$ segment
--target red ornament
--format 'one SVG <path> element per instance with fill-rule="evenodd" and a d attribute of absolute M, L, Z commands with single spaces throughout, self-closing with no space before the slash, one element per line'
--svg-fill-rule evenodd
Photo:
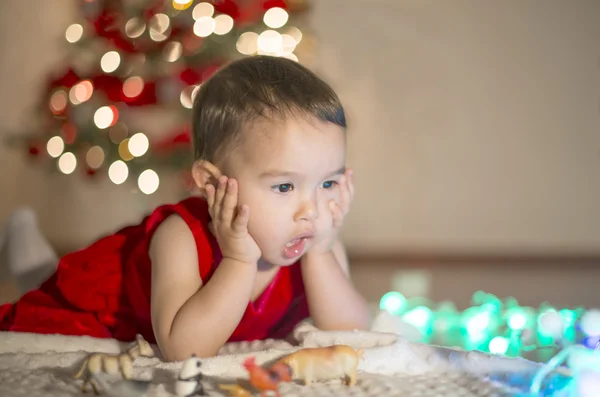
<path fill-rule="evenodd" d="M 60 134 L 66 144 L 71 144 L 74 142 L 77 135 L 77 129 L 73 124 L 69 123 L 66 123 L 61 127 Z"/>
<path fill-rule="evenodd" d="M 219 13 L 227 14 L 237 22 L 239 21 L 240 13 L 238 6 L 235 1 L 229 0 L 214 0 L 213 3 L 214 9 Z"/>
<path fill-rule="evenodd" d="M 91 168 L 87 168 L 86 171 L 86 175 L 90 178 L 92 178 L 96 176 L 97 172 L 97 170 Z"/>
<path fill-rule="evenodd" d="M 202 80 L 202 74 L 199 70 L 190 68 L 186 68 L 180 73 L 180 77 L 181 81 L 182 81 L 188 85 L 194 85 L 200 83 Z"/>
<path fill-rule="evenodd" d="M 277 7 L 285 9 L 287 9 L 287 6 L 286 1 L 282 0 L 265 0 L 263 3 L 263 10 L 267 10 L 271 8 Z"/>
<path fill-rule="evenodd" d="M 39 146 L 36 144 L 30 144 L 28 148 L 28 154 L 32 157 L 37 157 L 39 156 L 41 151 Z"/>
<path fill-rule="evenodd" d="M 115 76 L 111 75 L 106 75 L 102 74 L 92 78 L 93 84 L 96 90 L 105 93 L 110 102 L 119 102 L 122 98 L 122 88 L 123 84 L 119 78 Z"/>
<path fill-rule="evenodd" d="M 158 155 L 171 153 L 179 149 L 188 149 L 191 145 L 191 133 L 189 125 L 185 125 L 179 130 L 172 132 L 168 137 L 157 142 L 152 145 L 152 150 L 154 154 Z"/>
<path fill-rule="evenodd" d="M 56 78 L 50 80 L 48 84 L 51 92 L 53 88 L 62 87 L 70 88 L 79 82 L 80 78 L 70 67 L 63 75 Z"/>

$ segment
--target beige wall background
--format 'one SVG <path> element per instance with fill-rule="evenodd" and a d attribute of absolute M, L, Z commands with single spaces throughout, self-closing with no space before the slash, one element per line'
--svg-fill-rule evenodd
<path fill-rule="evenodd" d="M 573 255 L 600 253 L 600 52 L 600 2 L 589 0 L 566 2 L 557 0 L 503 1 L 316 0 L 312 24 L 319 37 L 319 52 L 315 68 L 333 84 L 347 105 L 351 125 L 349 158 L 356 171 L 357 197 L 343 233 L 352 252 L 399 252 Z M 177 190 L 165 180 L 157 195 L 134 194 L 126 187 L 51 174 L 25 160 L 21 155 L 0 145 L 0 221 L 18 206 L 26 204 L 35 207 L 43 231 L 60 250 L 77 248 L 118 227 L 137 220 L 155 205 L 177 199 Z M 73 1 L 0 2 L 0 109 L 2 132 L 21 127 L 48 73 L 60 64 L 60 55 L 65 46 L 64 31 L 76 16 Z"/>

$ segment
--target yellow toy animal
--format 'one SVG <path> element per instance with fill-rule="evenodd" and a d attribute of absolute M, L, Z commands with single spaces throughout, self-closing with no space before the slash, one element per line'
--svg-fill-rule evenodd
<path fill-rule="evenodd" d="M 330 379 L 339 377 L 344 379 L 346 384 L 350 386 L 356 384 L 356 372 L 359 358 L 363 358 L 364 352 L 362 349 L 356 350 L 349 346 L 345 345 L 335 345 L 333 346 L 301 349 L 278 360 L 277 363 L 282 363 L 287 365 L 291 368 L 293 378 L 303 380 L 305 385 L 310 385 L 313 381 Z"/>
<path fill-rule="evenodd" d="M 220 384 L 219 387 L 220 389 L 225 391 L 229 391 L 229 393 L 230 397 L 252 397 L 252 396 L 251 392 L 241 386 L 237 384 Z"/>
<path fill-rule="evenodd" d="M 133 362 L 138 356 L 149 357 L 154 357 L 154 352 L 151 346 L 142 336 L 138 334 L 134 343 L 125 352 L 118 354 L 96 353 L 91 353 L 84 361 L 79 371 L 74 376 L 75 380 L 83 377 L 83 383 L 81 389 L 83 393 L 87 392 L 87 385 L 91 384 L 95 394 L 99 394 L 96 377 L 99 373 L 103 372 L 110 375 L 116 375 L 120 373 L 124 379 L 131 380 L 133 375 Z"/>

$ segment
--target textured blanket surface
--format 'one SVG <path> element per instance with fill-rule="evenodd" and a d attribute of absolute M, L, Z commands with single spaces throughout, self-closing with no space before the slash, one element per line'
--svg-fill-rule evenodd
<path fill-rule="evenodd" d="M 298 383 L 287 383 L 279 385 L 282 396 L 405 396 L 437 397 L 446 396 L 506 396 L 515 395 L 525 390 L 540 365 L 530 361 L 431 346 L 410 341 L 394 333 L 373 331 L 329 332 L 318 331 L 308 324 L 303 324 L 294 332 L 297 343 L 293 345 L 285 341 L 274 340 L 226 345 L 217 356 L 202 360 L 205 390 L 209 396 L 226 396 L 225 392 L 218 388 L 219 384 L 243 383 L 248 374 L 241 364 L 246 357 L 254 356 L 259 364 L 275 359 L 303 347 L 326 346 L 334 344 L 344 344 L 364 349 L 364 358 L 359 362 L 357 384 L 349 388 L 339 380 L 320 381 L 306 387 Z M 0 334 L 0 396 L 9 397 L 81 396 L 81 381 L 72 378 L 89 352 L 118 353 L 125 347 L 114 340 L 63 336 L 5 332 Z M 105 396 L 138 396 L 159 397 L 175 395 L 174 385 L 182 362 L 163 362 L 159 355 L 154 358 L 138 358 L 134 363 L 134 382 L 112 377 L 101 377 L 100 382 Z"/>

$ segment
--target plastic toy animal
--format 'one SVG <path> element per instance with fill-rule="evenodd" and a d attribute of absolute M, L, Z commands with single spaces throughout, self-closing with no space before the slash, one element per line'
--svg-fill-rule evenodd
<path fill-rule="evenodd" d="M 292 371 L 293 378 L 303 380 L 305 385 L 310 385 L 313 381 L 330 379 L 338 377 L 344 378 L 346 385 L 353 386 L 356 382 L 356 374 L 359 358 L 363 358 L 364 352 L 362 349 L 356 350 L 349 346 L 345 345 L 334 345 L 334 346 L 311 348 L 304 348 L 282 358 L 277 361 L 278 364 L 284 364 L 290 367 Z"/>
<path fill-rule="evenodd" d="M 111 375 L 116 375 L 120 373 L 123 378 L 127 380 L 131 380 L 133 375 L 133 362 L 138 356 L 149 357 L 154 357 L 154 352 L 151 346 L 142 336 L 138 334 L 134 343 L 124 352 L 119 354 L 93 353 L 89 354 L 84 361 L 78 372 L 74 376 L 75 380 L 83 377 L 83 383 L 81 389 L 82 392 L 87 392 L 87 385 L 91 384 L 95 394 L 99 394 L 96 376 L 102 372 Z"/>
<path fill-rule="evenodd" d="M 273 366 L 274 370 L 269 368 L 264 368 L 256 364 L 253 356 L 244 361 L 243 365 L 249 373 L 249 381 L 252 386 L 261 391 L 261 396 L 265 396 L 268 391 L 274 391 L 277 397 L 281 397 L 278 388 L 279 383 L 291 380 L 290 371 L 285 369 L 282 363 Z"/>
<path fill-rule="evenodd" d="M 252 397 L 252 396 L 251 392 L 241 386 L 237 384 L 220 384 L 219 387 L 221 390 L 228 391 L 230 396 L 231 397 Z"/>
<path fill-rule="evenodd" d="M 202 378 L 202 373 L 200 372 L 201 362 L 199 358 L 193 353 L 192 356 L 185 361 L 182 366 L 175 384 L 175 393 L 179 396 L 205 395 L 203 386 L 201 382 Z"/>

